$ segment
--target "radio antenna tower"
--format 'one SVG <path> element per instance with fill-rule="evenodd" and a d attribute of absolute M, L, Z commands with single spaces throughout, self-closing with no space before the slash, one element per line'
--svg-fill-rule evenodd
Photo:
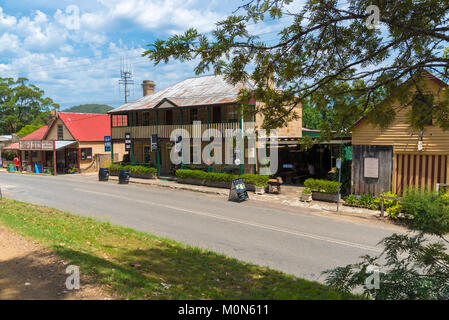
<path fill-rule="evenodd" d="M 121 69 L 120 74 L 121 72 L 121 78 L 119 81 L 119 88 L 121 84 L 122 85 L 124 86 L 125 102 L 125 104 L 128 103 L 128 99 L 130 92 L 129 85 L 134 85 L 133 74 L 131 67 L 131 64 L 129 60 L 125 60 L 122 56 L 121 58 Z"/>

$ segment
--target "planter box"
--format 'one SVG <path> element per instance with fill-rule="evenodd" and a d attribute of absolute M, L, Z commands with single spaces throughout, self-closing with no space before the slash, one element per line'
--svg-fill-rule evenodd
<path fill-rule="evenodd" d="M 130 173 L 130 176 L 134 178 L 151 179 L 156 179 L 156 174 L 154 173 L 149 173 L 145 174 L 139 173 Z"/>
<path fill-rule="evenodd" d="M 300 199 L 300 200 L 304 202 L 308 202 L 312 201 L 312 194 L 301 194 Z"/>
<path fill-rule="evenodd" d="M 312 198 L 313 200 L 331 202 L 337 202 L 338 200 L 338 194 L 332 194 L 320 192 L 312 191 Z"/>
<path fill-rule="evenodd" d="M 205 184 L 205 185 L 209 187 L 224 188 L 229 189 L 231 186 L 231 182 L 219 181 L 207 181 L 206 179 Z"/>
<path fill-rule="evenodd" d="M 177 181 L 178 183 L 187 184 L 198 185 L 203 186 L 205 183 L 205 181 L 203 180 L 194 179 L 190 178 L 182 179 L 178 178 Z"/>
<path fill-rule="evenodd" d="M 254 191 L 255 193 L 260 195 L 265 194 L 265 187 L 255 187 L 255 191 Z"/>
<path fill-rule="evenodd" d="M 134 173 L 130 172 L 130 177 L 136 178 L 149 179 L 156 179 L 156 174 L 154 173 L 148 174 L 144 174 Z M 119 172 L 117 171 L 110 171 L 109 174 L 109 176 L 118 176 L 119 174 Z"/>

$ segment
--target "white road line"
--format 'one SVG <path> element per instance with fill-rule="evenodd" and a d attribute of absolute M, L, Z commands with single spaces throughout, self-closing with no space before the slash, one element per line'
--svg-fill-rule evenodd
<path fill-rule="evenodd" d="M 293 235 L 332 243 L 375 252 L 379 253 L 383 251 L 379 248 L 346 241 L 313 234 L 301 232 L 273 226 L 262 224 L 234 218 L 188 209 L 143 200 L 133 199 L 118 195 L 75 188 L 72 190 L 76 191 L 90 193 L 135 202 L 172 209 L 193 214 L 217 219 L 221 220 L 255 227 L 279 232 Z"/>

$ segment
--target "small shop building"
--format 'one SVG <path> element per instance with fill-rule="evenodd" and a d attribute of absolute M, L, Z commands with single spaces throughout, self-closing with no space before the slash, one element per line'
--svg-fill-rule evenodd
<path fill-rule="evenodd" d="M 434 118 L 421 130 L 412 129 L 407 120 L 409 112 L 413 106 L 403 106 L 393 100 L 396 116 L 392 124 L 383 130 L 369 123 L 366 118 L 360 119 L 352 129 L 353 162 L 352 167 L 352 194 L 368 194 L 377 195 L 383 192 L 390 191 L 400 195 L 408 187 L 435 190 L 437 183 L 444 184 L 449 183 L 449 131 L 444 131 L 435 123 Z M 422 79 L 426 93 L 434 95 L 434 103 L 438 103 L 438 99 L 443 99 L 448 85 L 430 73 L 424 73 Z"/>
<path fill-rule="evenodd" d="M 106 114 L 97 114 L 62 112 L 53 112 L 50 117 L 49 124 L 42 127 L 5 148 L 7 150 L 16 150 L 19 160 L 19 166 L 21 171 L 41 173 L 45 172 L 52 173 L 79 173 L 83 172 L 96 171 L 103 165 L 106 160 L 111 160 L 111 155 L 109 151 L 105 151 L 105 137 L 110 137 L 110 116 Z M 122 158 L 124 153 L 124 144 L 116 144 L 114 150 L 116 159 Z"/>

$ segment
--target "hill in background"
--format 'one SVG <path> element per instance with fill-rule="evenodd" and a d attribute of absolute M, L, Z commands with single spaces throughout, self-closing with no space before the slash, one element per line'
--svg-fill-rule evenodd
<path fill-rule="evenodd" d="M 85 104 L 81 105 L 75 106 L 62 110 L 64 112 L 88 113 L 106 113 L 114 108 L 108 105 L 100 104 Z"/>

